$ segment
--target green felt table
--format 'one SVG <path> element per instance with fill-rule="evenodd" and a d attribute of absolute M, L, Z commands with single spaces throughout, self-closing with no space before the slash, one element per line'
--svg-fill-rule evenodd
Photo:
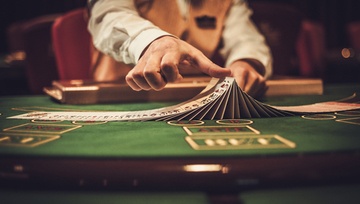
<path fill-rule="evenodd" d="M 4 138 L 0 143 L 0 178 L 3 184 L 15 186 L 22 185 L 35 185 L 71 188 L 84 187 L 134 190 L 138 189 L 145 190 L 149 189 L 216 190 L 220 189 L 235 190 L 246 188 L 297 185 L 337 182 L 358 182 L 360 166 L 360 125 L 341 122 L 337 120 L 360 118 L 359 114 L 347 115 L 328 113 L 335 118 L 327 120 L 313 120 L 305 119 L 300 116 L 268 118 L 254 118 L 248 126 L 258 131 L 258 136 L 278 135 L 296 145 L 292 147 L 274 147 L 263 145 L 263 147 L 216 149 L 194 149 L 185 138 L 192 138 L 197 135 L 189 136 L 182 126 L 173 126 L 163 122 L 152 121 L 140 122 L 109 122 L 101 124 L 75 124 L 71 121 L 53 121 L 47 122 L 12 119 L 6 117 L 36 110 L 52 111 L 84 110 L 101 111 L 125 111 L 157 108 L 175 104 L 158 102 L 144 103 L 82 105 L 70 105 L 58 104 L 46 96 L 14 96 L 16 97 L 0 97 L 0 138 L 21 136 L 21 138 L 45 136 L 54 138 L 54 140 L 32 147 L 25 140 L 20 146 L 10 145 Z M 360 91 L 359 84 L 342 84 L 338 85 L 327 85 L 323 95 L 293 96 L 281 96 L 266 98 L 262 101 L 272 105 L 300 105 L 341 99 Z M 37 132 L 36 128 L 64 126 L 75 128 L 69 131 L 48 130 Z M 205 120 L 203 125 L 197 127 L 212 126 L 223 126 L 211 120 Z M 216 137 L 240 136 L 228 132 Z M 204 169 L 186 169 L 202 163 Z M 239 135 L 245 137 L 250 135 Z"/>

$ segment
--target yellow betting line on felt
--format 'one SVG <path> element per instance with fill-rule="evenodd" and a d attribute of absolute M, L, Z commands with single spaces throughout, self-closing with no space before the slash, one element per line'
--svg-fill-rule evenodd
<path fill-rule="evenodd" d="M 74 109 L 58 108 L 45 107 L 37 106 L 28 106 L 30 107 L 25 107 L 11 108 L 11 110 L 23 111 L 27 112 L 42 111 L 70 111 L 87 112 L 95 112 L 100 110 L 84 110 Z"/>

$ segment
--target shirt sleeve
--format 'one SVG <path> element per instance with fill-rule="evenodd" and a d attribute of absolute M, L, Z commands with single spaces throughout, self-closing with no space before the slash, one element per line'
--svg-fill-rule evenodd
<path fill-rule="evenodd" d="M 94 46 L 102 52 L 114 58 L 115 60 L 123 62 L 127 64 L 136 64 L 138 61 L 144 49 L 153 41 L 161 36 L 172 35 L 162 30 L 147 20 L 139 16 L 132 0 L 98 0 L 93 6 L 91 10 L 91 16 L 89 21 L 88 28 L 93 38 Z"/>
<path fill-rule="evenodd" d="M 263 65 L 262 69 L 265 68 L 265 77 L 268 78 L 272 73 L 272 58 L 270 50 L 266 43 L 263 35 L 259 33 L 256 27 L 250 18 L 252 11 L 248 7 L 247 3 L 243 0 L 234 0 L 233 5 L 230 10 L 227 18 L 225 22 L 223 33 L 223 41 L 224 45 L 220 52 L 220 53 L 226 61 L 226 66 L 228 66 L 235 61 L 241 59 L 254 59 L 258 61 Z"/>

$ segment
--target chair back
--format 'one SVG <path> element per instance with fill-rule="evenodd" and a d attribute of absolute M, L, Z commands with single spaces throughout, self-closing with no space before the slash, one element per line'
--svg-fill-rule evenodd
<path fill-rule="evenodd" d="M 43 87 L 50 86 L 53 80 L 57 80 L 58 77 L 55 60 L 52 48 L 51 34 L 51 28 L 54 21 L 60 14 L 53 14 L 51 15 L 46 15 L 38 17 L 21 22 L 19 22 L 8 30 L 10 49 L 11 52 L 21 52 L 25 53 L 24 62 L 25 72 L 28 88 L 32 94 L 43 94 Z"/>
<path fill-rule="evenodd" d="M 59 77 L 61 80 L 80 79 L 87 79 L 91 78 L 90 74 L 91 58 L 90 54 L 91 44 L 91 39 L 90 34 L 87 29 L 87 10 L 84 8 L 80 8 L 69 12 L 63 15 L 56 19 L 52 27 L 52 37 L 54 53 L 55 53 L 57 66 Z"/>
<path fill-rule="evenodd" d="M 347 31 L 348 38 L 350 42 L 350 46 L 355 49 L 355 50 L 360 51 L 360 21 L 355 21 L 347 24 L 346 29 L 346 33 Z"/>
<path fill-rule="evenodd" d="M 253 2 L 249 4 L 254 12 L 252 18 L 252 19 L 257 26 L 260 32 L 264 35 L 273 55 L 273 73 L 276 75 L 290 75 L 313 76 L 317 75 L 319 69 L 323 69 L 324 48 L 325 44 L 323 28 L 321 24 L 306 20 L 304 15 L 298 10 L 289 4 L 284 3 L 264 2 Z"/>

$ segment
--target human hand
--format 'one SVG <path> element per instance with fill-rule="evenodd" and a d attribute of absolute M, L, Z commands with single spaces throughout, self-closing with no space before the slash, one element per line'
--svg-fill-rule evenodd
<path fill-rule="evenodd" d="M 182 77 L 179 72 L 179 68 L 194 68 L 198 69 L 204 73 L 217 78 L 225 77 L 231 75 L 231 70 L 228 68 L 223 68 L 215 64 L 210 60 L 200 51 L 189 44 L 179 39 L 169 36 L 164 36 L 153 41 L 144 52 L 136 66 L 130 71 L 128 73 L 126 77 L 126 81 L 131 88 L 136 91 L 153 89 L 156 90 L 162 90 L 168 82 L 175 82 L 183 78 Z"/>
<path fill-rule="evenodd" d="M 230 68 L 232 73 L 231 76 L 234 77 L 239 87 L 248 94 L 253 97 L 259 97 L 263 96 L 268 88 L 265 78 L 252 66 L 247 62 L 242 60 L 238 60 L 231 64 L 229 68 Z"/>

